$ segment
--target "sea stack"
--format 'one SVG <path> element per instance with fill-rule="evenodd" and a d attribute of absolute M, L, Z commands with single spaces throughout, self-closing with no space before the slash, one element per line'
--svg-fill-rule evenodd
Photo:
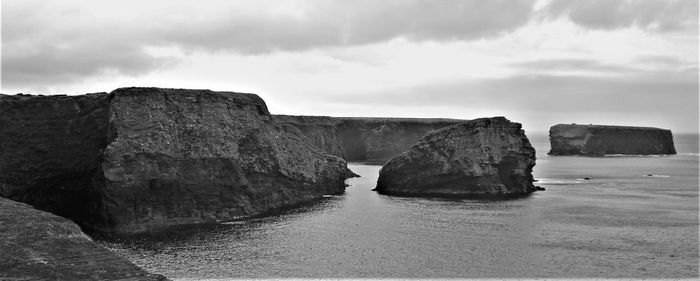
<path fill-rule="evenodd" d="M 588 125 L 566 124 L 559 124 L 551 127 L 549 133 L 551 148 L 549 155 L 571 155 L 594 156 L 603 156 L 607 154 L 639 155 L 662 154 L 676 154 L 671 130 L 648 127 L 615 126 L 603 125 Z"/>
<path fill-rule="evenodd" d="M 172 225 L 222 221 L 267 212 L 320 198 L 324 195 L 344 193 L 345 179 L 354 175 L 347 167 L 346 161 L 318 149 L 294 127 L 275 123 L 262 99 L 253 94 L 199 90 L 147 88 L 122 88 L 112 92 L 81 96 L 0 96 L 0 196 L 18 200 L 72 219 L 88 229 L 110 232 L 138 232 Z"/>
<path fill-rule="evenodd" d="M 381 193 L 390 195 L 413 196 L 460 197 L 506 197 L 527 195 L 539 189 L 533 183 L 532 169 L 535 165 L 535 151 L 523 131 L 521 124 L 510 121 L 503 117 L 477 119 L 465 122 L 428 133 L 408 150 L 390 160 L 381 168 L 376 190 Z"/>

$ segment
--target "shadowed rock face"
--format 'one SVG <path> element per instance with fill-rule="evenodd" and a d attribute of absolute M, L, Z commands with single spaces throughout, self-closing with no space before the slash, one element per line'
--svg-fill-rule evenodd
<path fill-rule="evenodd" d="M 619 126 L 592 125 L 558 124 L 550 128 L 550 138 L 551 148 L 550 155 L 570 155 L 603 156 L 609 154 L 645 155 L 652 154 L 676 154 L 672 134 L 670 130 L 656 128 Z"/>
<path fill-rule="evenodd" d="M 40 209 L 80 221 L 85 221 L 94 208 L 91 204 L 97 195 L 92 187 L 92 178 L 99 168 L 101 159 L 101 151 L 107 146 L 108 105 L 109 96 L 106 92 L 79 96 L 56 96 L 0 95 L 0 196 L 28 203 Z"/>
<path fill-rule="evenodd" d="M 393 158 L 381 168 L 376 190 L 381 193 L 394 195 L 415 196 L 464 197 L 479 196 L 517 196 L 529 194 L 537 189 L 533 184 L 532 168 L 535 164 L 535 152 L 521 128 L 521 124 L 512 122 L 502 117 L 476 119 L 434 131 L 428 134 L 407 151 Z"/>
<path fill-rule="evenodd" d="M 353 175 L 343 159 L 327 154 L 314 146 L 294 126 L 274 124 L 263 100 L 256 95 L 227 92 L 148 88 L 123 88 L 99 96 L 100 104 L 93 111 L 83 110 L 75 111 L 61 110 L 65 120 L 55 125 L 52 116 L 37 117 L 56 108 L 63 109 L 64 104 L 77 103 L 86 97 L 32 97 L 2 96 L 3 110 L 0 115 L 5 133 L 0 141 L 0 174 L 9 176 L 0 178 L 2 196 L 10 196 L 33 204 L 28 195 L 52 198 L 54 193 L 63 194 L 65 188 L 56 178 L 67 178 L 82 184 L 66 197 L 71 200 L 46 201 L 39 206 L 47 210 L 60 209 L 75 201 L 85 211 L 79 214 L 58 212 L 88 227 L 104 231 L 129 232 L 140 231 L 178 224 L 210 222 L 258 214 L 320 198 L 325 194 L 343 193 L 345 187 L 344 180 Z M 78 126 L 77 132 L 86 132 L 55 139 L 53 135 L 72 126 Z M 24 134 L 32 140 L 25 146 L 15 138 Z M 36 154 L 42 148 L 52 150 L 50 154 Z M 88 163 L 79 165 L 77 160 L 65 160 L 76 157 Z M 44 168 L 48 167 L 70 167 L 66 170 Z M 36 183 L 31 177 L 47 179 Z M 36 122 L 21 122 L 34 118 Z M 48 101 L 36 103 L 36 99 Z M 29 103 L 31 110 L 24 109 Z"/>
<path fill-rule="evenodd" d="M 0 197 L 0 236 L 4 240 L 0 244 L 0 280 L 155 280 L 167 280 L 164 276 L 150 274 L 95 242 L 80 230 L 76 224 L 67 219 L 45 212 L 37 210 L 28 205 Z"/>
<path fill-rule="evenodd" d="M 346 159 L 350 161 L 359 161 L 379 163 L 383 163 L 392 157 L 399 154 L 409 148 L 423 136 L 430 131 L 463 122 L 463 120 L 428 118 L 387 118 L 351 117 L 299 116 L 274 115 L 275 121 L 284 124 L 289 124 L 296 127 L 317 146 L 329 153 Z"/>

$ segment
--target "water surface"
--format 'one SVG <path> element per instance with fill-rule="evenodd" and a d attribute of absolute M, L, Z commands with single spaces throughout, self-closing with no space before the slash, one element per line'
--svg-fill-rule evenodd
<path fill-rule="evenodd" d="M 411 198 L 384 196 L 373 192 L 380 166 L 350 164 L 350 168 L 363 177 L 347 180 L 350 185 L 344 195 L 330 197 L 276 216 L 225 224 L 181 228 L 164 233 L 140 235 L 120 242 L 104 242 L 110 247 L 146 269 L 176 279 L 282 278 L 287 277 L 335 278 L 401 278 L 408 277 L 509 278 L 571 277 L 618 278 L 689 278 L 698 276 L 698 171 L 697 136 L 675 139 L 679 155 L 593 158 L 581 157 L 551 157 L 544 155 L 549 149 L 545 136 L 531 138 L 538 155 L 535 176 L 547 190 L 522 199 L 498 201 Z"/>

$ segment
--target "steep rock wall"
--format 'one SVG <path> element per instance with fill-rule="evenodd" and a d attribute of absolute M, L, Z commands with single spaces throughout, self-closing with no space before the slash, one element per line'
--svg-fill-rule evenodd
<path fill-rule="evenodd" d="M 280 124 L 285 124 L 290 125 L 298 129 L 302 135 L 309 139 L 312 144 L 330 154 L 346 159 L 347 157 L 344 150 L 340 133 L 336 127 L 337 121 L 330 117 L 320 116 L 299 116 L 277 115 L 273 115 L 274 121 Z"/>
<path fill-rule="evenodd" d="M 224 92 L 143 88 L 118 89 L 113 94 L 110 110 L 110 136 L 113 140 L 106 149 L 102 166 L 104 173 L 103 206 L 108 226 L 124 231 L 138 231 L 178 223 L 194 223 L 230 219 L 239 216 L 252 215 L 321 198 L 325 194 L 338 194 L 345 190 L 344 180 L 353 175 L 343 159 L 329 155 L 311 145 L 296 129 L 274 123 L 263 100 L 256 95 Z"/>
<path fill-rule="evenodd" d="M 609 154 L 642 155 L 655 154 L 676 154 L 671 131 L 663 129 L 646 127 L 613 126 L 597 125 L 558 124 L 550 128 L 550 138 L 551 148 L 550 155 L 571 155 L 602 156 Z"/>
<path fill-rule="evenodd" d="M 462 122 L 462 120 L 431 118 L 391 118 L 300 116 L 274 115 L 275 121 L 297 127 L 315 144 L 332 154 L 343 157 L 349 161 L 360 161 L 382 163 L 404 151 L 410 147 L 428 132 Z M 338 147 L 342 147 L 342 153 L 338 153 Z M 311 126 L 315 130 L 308 130 Z"/>
<path fill-rule="evenodd" d="M 122 88 L 111 93 L 82 96 L 0 96 L 0 196 L 16 199 L 69 218 L 88 228 L 111 232 L 133 232 L 180 224 L 210 222 L 263 213 L 320 198 L 325 194 L 336 194 L 345 191 L 344 179 L 355 175 L 347 168 L 345 160 L 328 154 L 312 145 L 295 126 L 273 123 L 264 101 L 255 95 L 229 92 L 148 88 Z"/>
<path fill-rule="evenodd" d="M 28 205 L 0 197 L 0 236 L 3 240 L 0 244 L 0 280 L 154 280 L 167 280 L 165 277 L 148 273 L 121 257 L 95 242 L 82 231 L 77 224 L 67 219 L 35 209 Z"/>
<path fill-rule="evenodd" d="M 430 132 L 407 151 L 393 158 L 381 168 L 376 189 L 378 192 L 390 195 L 463 197 L 476 196 L 518 196 L 528 194 L 538 189 L 533 184 L 532 168 L 535 164 L 535 151 L 521 128 L 521 124 L 512 122 L 502 117 L 476 119 Z"/>
<path fill-rule="evenodd" d="M 109 97 L 107 93 L 97 93 L 79 96 L 58 96 L 0 95 L 0 196 L 28 203 L 40 209 L 80 221 L 88 220 L 87 215 L 92 212 L 95 195 L 92 188 L 92 178 L 98 169 L 101 161 L 101 152 L 106 146 L 106 141 Z"/>

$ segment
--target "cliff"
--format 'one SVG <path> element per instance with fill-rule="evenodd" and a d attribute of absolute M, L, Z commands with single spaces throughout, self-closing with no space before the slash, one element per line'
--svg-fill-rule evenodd
<path fill-rule="evenodd" d="M 109 97 L 108 93 L 96 93 L 79 96 L 58 96 L 0 95 L 0 196 L 27 203 L 43 210 L 79 221 L 86 221 L 94 206 L 89 205 L 97 197 L 92 186 L 92 178 L 100 167 L 101 151 L 107 144 L 108 107 Z"/>
<path fill-rule="evenodd" d="M 655 154 L 676 154 L 671 131 L 657 128 L 643 127 L 616 126 L 596 125 L 559 124 L 551 127 L 549 133 L 550 137 L 551 149 L 548 155 L 571 155 L 602 156 L 609 154 L 642 155 Z"/>
<path fill-rule="evenodd" d="M 538 189 L 533 184 L 532 168 L 535 164 L 535 151 L 521 128 L 521 124 L 512 122 L 503 117 L 474 119 L 429 133 L 410 149 L 393 158 L 381 168 L 376 190 L 384 194 L 411 196 L 466 197 L 479 196 L 519 196 L 528 194 Z"/>
<path fill-rule="evenodd" d="M 299 116 L 277 115 L 273 115 L 273 119 L 276 123 L 291 125 L 296 128 L 316 146 L 329 154 L 337 156 L 347 160 L 340 133 L 336 126 L 339 121 L 331 117 L 321 116 Z"/>
<path fill-rule="evenodd" d="M 194 223 L 230 219 L 240 216 L 256 214 L 321 198 L 325 194 L 338 194 L 345 190 L 344 180 L 352 175 L 344 160 L 327 154 L 313 146 L 295 130 L 273 122 L 264 101 L 255 95 L 225 92 L 130 88 L 114 90 L 110 108 L 110 142 L 103 155 L 102 169 L 104 177 L 103 210 L 109 226 L 130 231 L 147 229 L 177 223 Z"/>
<path fill-rule="evenodd" d="M 105 231 L 130 232 L 147 230 L 171 225 L 219 221 L 263 213 L 320 198 L 325 194 L 338 194 L 345 190 L 344 180 L 353 175 L 343 159 L 325 153 L 314 146 L 294 126 L 274 124 L 263 100 L 252 94 L 196 90 L 145 88 L 122 88 L 111 93 L 83 96 L 0 96 L 0 149 L 0 195 L 20 200 L 50 211 L 68 209 L 54 212 L 79 222 L 84 227 Z M 39 201 L 31 198 L 48 198 Z"/>
<path fill-rule="evenodd" d="M 430 131 L 459 123 L 464 120 L 429 118 L 389 118 L 302 116 L 274 115 L 275 121 L 284 124 L 290 124 L 298 128 L 317 146 L 334 155 L 345 158 L 349 161 L 359 161 L 383 163 L 392 157 L 399 154 L 409 148 L 423 136 Z"/>
<path fill-rule="evenodd" d="M 45 212 L 37 210 L 25 204 L 6 199 L 0 197 L 0 236 L 3 240 L 0 246 L 0 280 L 155 280 L 167 280 L 164 276 L 150 274 L 95 242 L 80 230 L 78 225 L 64 218 Z"/>

